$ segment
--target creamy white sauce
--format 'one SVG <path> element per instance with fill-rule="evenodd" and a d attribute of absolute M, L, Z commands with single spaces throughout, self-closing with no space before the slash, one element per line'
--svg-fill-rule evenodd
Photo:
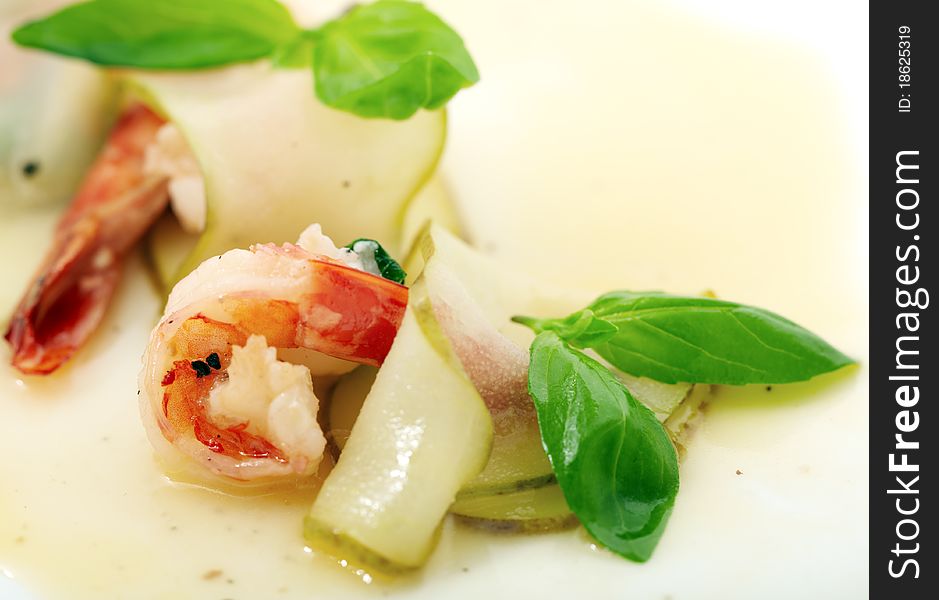
<path fill-rule="evenodd" d="M 103 325 L 82 353 L 51 378 L 24 378 L 8 368 L 9 349 L 0 349 L 0 398 L 4 424 L 0 447 L 0 572 L 45 598 L 285 598 L 382 596 L 390 589 L 414 597 L 581 597 L 684 598 L 863 597 L 867 589 L 867 387 L 863 367 L 797 385 L 722 389 L 689 447 L 676 509 L 653 560 L 640 566 L 595 550 L 581 531 L 530 537 L 500 537 L 447 525 L 431 564 L 407 582 L 367 584 L 304 547 L 300 523 L 314 492 L 239 498 L 171 483 L 162 477 L 140 424 L 135 395 L 139 357 L 161 307 L 136 258 Z M 438 10 L 461 31 L 479 64 L 483 82 L 454 101 L 444 170 L 473 240 L 483 249 L 534 274 L 602 291 L 622 287 L 692 293 L 712 288 L 718 295 L 771 308 L 816 331 L 864 364 L 867 358 L 867 288 L 862 207 L 836 112 L 823 74 L 808 54 L 730 33 L 645 4 L 582 2 L 574 14 L 547 2 L 481 3 L 442 3 Z M 54 215 L 0 219 L 0 306 L 7 315 L 31 274 Z"/>

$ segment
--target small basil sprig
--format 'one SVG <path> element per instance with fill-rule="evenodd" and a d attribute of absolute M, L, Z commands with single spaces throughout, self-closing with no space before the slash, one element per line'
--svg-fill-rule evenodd
<path fill-rule="evenodd" d="M 518 316 L 514 320 L 538 331 L 553 331 L 574 347 L 592 349 L 615 367 L 627 373 L 667 383 L 682 382 L 737 385 L 759 383 L 766 384 L 802 381 L 853 363 L 851 359 L 811 332 L 780 316 L 766 310 L 711 298 L 674 296 L 662 293 L 637 293 L 622 291 L 604 294 L 585 309 L 562 319 L 536 319 Z"/>
<path fill-rule="evenodd" d="M 92 0 L 71 5 L 45 18 L 24 24 L 12 33 L 13 40 L 20 45 L 83 59 L 100 65 L 165 70 L 195 70 L 266 58 L 281 68 L 313 67 L 316 96 L 326 105 L 364 117 L 406 119 L 420 109 L 439 109 L 460 90 L 479 81 L 478 72 L 458 33 L 421 4 L 402 0 L 383 0 L 356 8 L 314 30 L 301 30 L 284 6 L 275 0 Z"/>
<path fill-rule="evenodd" d="M 390 280 L 403 285 L 406 280 L 406 271 L 388 253 L 377 241 L 366 238 L 359 238 L 344 247 L 355 252 L 365 264 L 373 263 L 383 278 Z"/>
<path fill-rule="evenodd" d="M 604 546 L 628 559 L 644 562 L 650 557 L 662 534 L 679 488 L 678 460 L 675 448 L 653 412 L 635 399 L 607 368 L 580 352 L 572 349 L 554 332 L 547 331 L 538 335 L 532 344 L 529 372 L 529 391 L 534 401 L 543 442 L 559 484 L 569 506 L 589 533 Z"/>

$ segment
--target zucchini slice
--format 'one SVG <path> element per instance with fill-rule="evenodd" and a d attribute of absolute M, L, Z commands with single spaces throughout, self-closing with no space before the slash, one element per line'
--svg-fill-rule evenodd
<path fill-rule="evenodd" d="M 407 121 L 367 120 L 327 107 L 315 99 L 306 70 L 274 70 L 264 62 L 205 72 L 181 74 L 131 72 L 127 77 L 132 91 L 179 128 L 199 162 L 205 184 L 207 208 L 206 225 L 188 256 L 171 277 L 170 285 L 207 258 L 233 248 L 258 243 L 291 241 L 309 224 L 316 221 L 339 244 L 361 237 L 374 238 L 392 249 L 400 243 L 402 223 L 408 203 L 434 172 L 446 137 L 446 114 L 442 111 L 422 111 Z"/>
<path fill-rule="evenodd" d="M 428 290 L 428 300 L 445 333 L 461 359 L 463 368 L 474 382 L 490 409 L 494 428 L 493 448 L 486 469 L 460 491 L 460 499 L 512 492 L 544 485 L 553 480 L 553 473 L 542 446 L 534 408 L 527 391 L 528 347 L 533 336 L 527 329 L 509 321 L 513 314 L 567 314 L 585 301 L 581 295 L 551 288 L 520 276 L 470 247 L 443 228 L 428 224 L 418 236 L 405 264 L 409 273 L 419 273 Z"/>
<path fill-rule="evenodd" d="M 492 426 L 488 411 L 463 370 L 438 326 L 420 283 L 411 290 L 411 301 L 392 347 L 367 396 L 335 468 L 324 483 L 304 523 L 304 534 L 310 546 L 376 573 L 399 573 L 417 568 L 424 564 L 436 542 L 438 529 L 459 489 L 485 467 L 492 441 Z"/>
<path fill-rule="evenodd" d="M 451 513 L 455 514 L 462 522 L 473 527 L 503 532 L 520 533 L 532 533 L 553 531 L 574 526 L 579 522 L 570 510 L 558 485 L 554 483 L 533 489 L 528 489 L 512 493 L 457 500 L 451 508 Z"/>
<path fill-rule="evenodd" d="M 108 74 L 87 64 L 18 47 L 9 37 L 10 31 L 51 4 L 48 0 L 31 0 L 27 2 L 0 2 L 0 77 L 0 212 L 0 218 L 7 220 L 14 209 L 31 209 L 64 204 L 73 196 L 104 141 L 117 109 L 117 86 Z"/>

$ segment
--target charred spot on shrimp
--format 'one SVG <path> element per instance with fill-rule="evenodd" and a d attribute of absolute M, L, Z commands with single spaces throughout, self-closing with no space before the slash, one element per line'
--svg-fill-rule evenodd
<path fill-rule="evenodd" d="M 191 361 L 190 365 L 195 372 L 197 378 L 201 378 L 206 376 L 211 373 L 211 367 L 205 362 L 201 360 Z"/>
<path fill-rule="evenodd" d="M 222 366 L 220 357 L 217 352 L 213 352 L 207 356 L 205 360 L 197 360 L 190 363 L 198 378 L 204 377 L 210 374 L 212 370 L 219 370 Z"/>

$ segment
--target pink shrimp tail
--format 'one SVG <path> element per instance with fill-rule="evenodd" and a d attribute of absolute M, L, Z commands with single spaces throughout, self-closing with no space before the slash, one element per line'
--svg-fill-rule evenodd
<path fill-rule="evenodd" d="M 114 128 L 105 146 L 56 229 L 53 242 L 37 273 L 13 315 L 5 337 L 13 349 L 12 365 L 26 374 L 47 374 L 58 368 L 82 346 L 100 323 L 119 280 L 123 258 L 165 208 L 168 200 L 167 183 L 163 178 L 148 176 L 143 172 L 146 147 L 154 140 L 163 120 L 143 106 L 135 106 L 125 112 Z"/>

